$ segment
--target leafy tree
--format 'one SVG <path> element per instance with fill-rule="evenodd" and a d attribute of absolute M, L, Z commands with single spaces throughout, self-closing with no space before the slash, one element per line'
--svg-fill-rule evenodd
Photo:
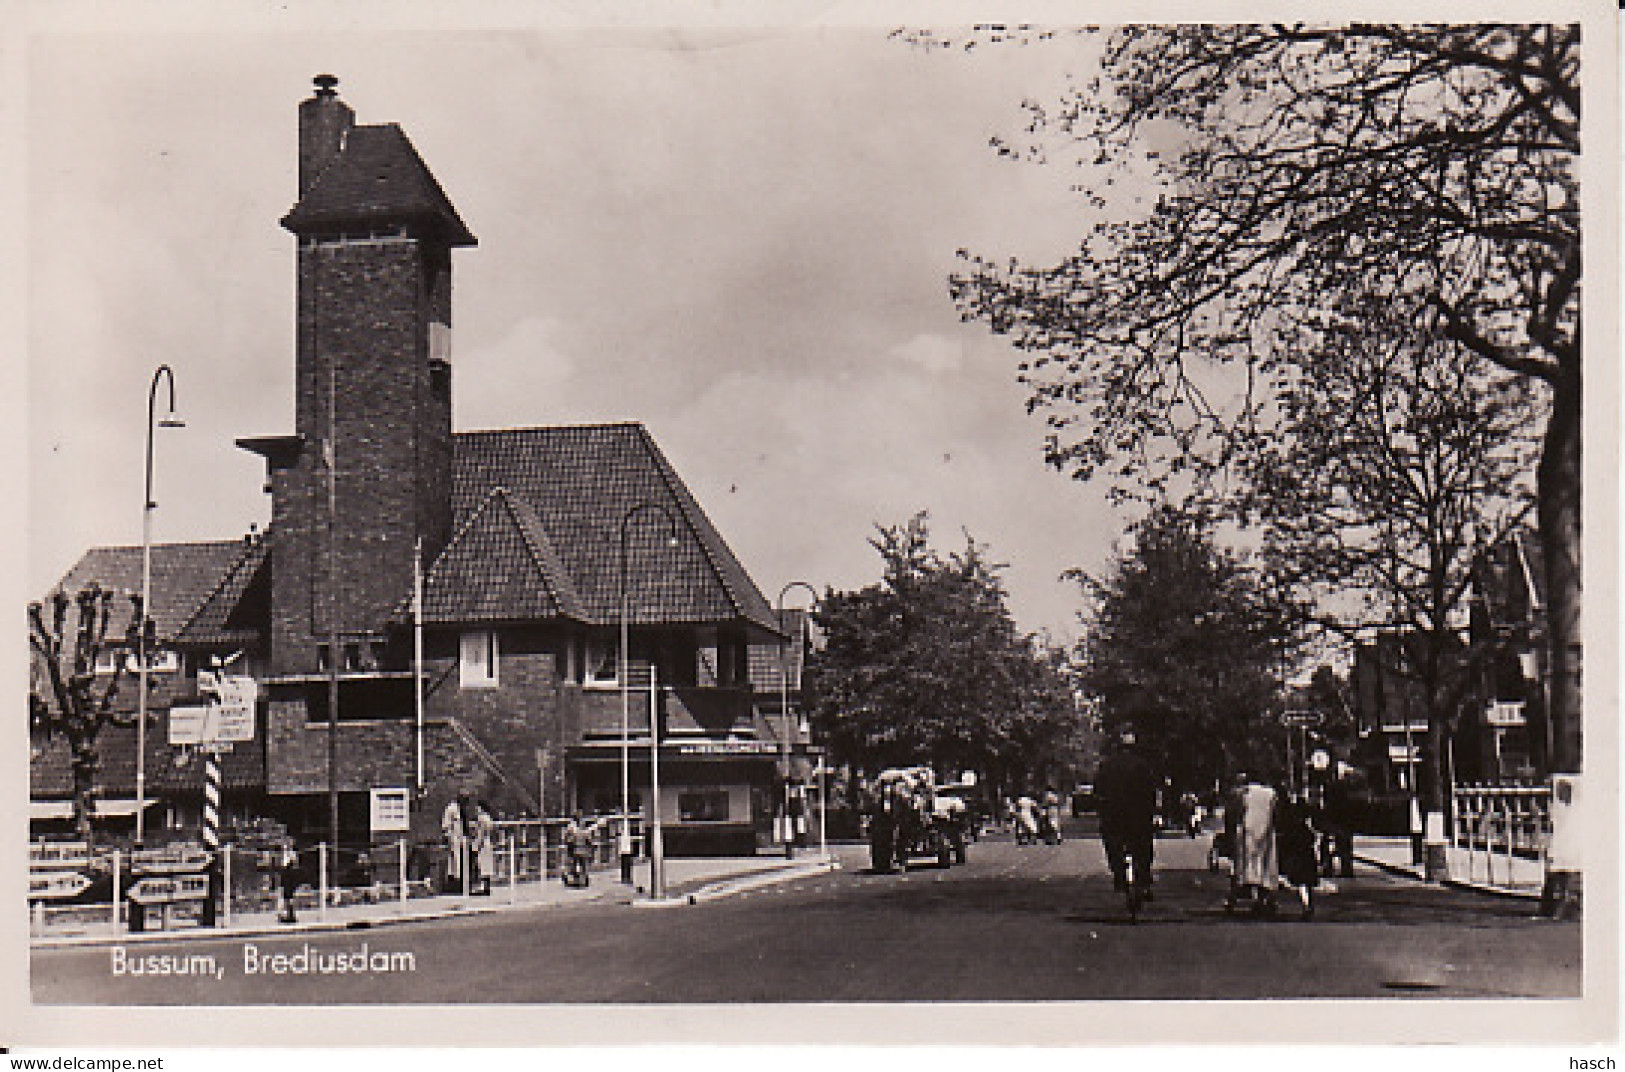
<path fill-rule="evenodd" d="M 1443 746 L 1470 687 L 1470 652 L 1464 649 L 1465 602 L 1479 548 L 1496 546 L 1525 521 L 1533 506 L 1532 473 L 1540 400 L 1526 380 L 1508 376 L 1460 344 L 1413 330 L 1413 310 L 1391 302 L 1364 302 L 1328 316 L 1306 339 L 1292 378 L 1282 377 L 1277 434 L 1255 437 L 1238 468 L 1248 475 L 1240 508 L 1265 522 L 1270 555 L 1280 571 L 1337 612 L 1321 621 L 1336 628 L 1351 618 L 1357 631 L 1373 623 L 1406 636 L 1404 671 L 1417 684 L 1430 725 L 1427 790 L 1429 811 L 1445 810 Z"/>
<path fill-rule="evenodd" d="M 1033 777 L 1047 766 L 1076 720 L 1071 690 L 1063 674 L 1064 656 L 1019 633 L 1008 610 L 998 565 L 989 560 L 986 548 L 967 536 L 963 549 L 943 557 L 930 547 L 927 516 L 922 512 L 901 526 L 882 526 L 870 542 L 884 562 L 880 581 L 855 591 L 826 593 L 814 613 L 826 640 L 808 664 L 809 713 L 838 760 L 872 772 L 886 766 L 928 764 L 948 774 L 973 769 L 1001 784 Z"/>
<path fill-rule="evenodd" d="M 72 597 L 59 590 L 45 603 L 34 602 L 27 607 L 33 656 L 29 705 L 31 733 L 44 738 L 64 736 L 70 749 L 73 786 L 73 816 L 79 838 L 90 841 L 95 807 L 95 783 L 99 762 L 97 739 L 105 724 L 134 725 L 136 714 L 116 712 L 114 705 L 126 669 L 123 659 L 115 660 L 112 671 L 99 680 L 95 669 L 101 654 L 119 646 L 118 640 L 110 644 L 107 637 L 113 592 L 92 583 Z M 133 610 L 129 634 L 122 641 L 135 651 L 138 630 L 143 618 L 141 596 L 131 595 Z"/>
<path fill-rule="evenodd" d="M 1216 484 L 1250 439 L 1269 427 L 1305 353 L 1294 344 L 1320 313 L 1363 299 L 1389 300 L 1418 311 L 1415 330 L 1426 339 L 1449 341 L 1543 392 L 1548 406 L 1538 469 L 1538 513 L 1547 580 L 1555 767 L 1579 770 L 1581 737 L 1578 663 L 1580 591 L 1581 235 L 1577 163 L 1580 151 L 1580 30 L 1577 25 L 1347 25 L 1134 26 L 1115 30 L 1102 42 L 1104 71 L 1057 103 L 1028 102 L 1032 145 L 999 144 L 1009 154 L 1053 158 L 1065 146 L 1089 173 L 1082 185 L 1096 210 L 1113 210 L 1060 265 L 1037 268 L 968 254 L 950 287 L 964 317 L 983 321 L 1030 353 L 1021 372 L 1049 426 L 1048 458 L 1083 479 L 1104 474 L 1123 493 L 1165 494 Z M 1139 211 L 1120 211 L 1104 195 L 1113 182 L 1147 191 Z M 1018 30 L 991 37 L 1054 36 Z"/>
<path fill-rule="evenodd" d="M 1134 527 L 1132 549 L 1119 553 L 1107 576 L 1100 580 L 1073 572 L 1093 602 L 1080 648 L 1080 684 L 1097 702 L 1107 736 L 1130 726 L 1178 789 L 1206 790 L 1240 765 L 1255 772 L 1280 770 L 1284 746 L 1279 720 L 1282 674 L 1295 647 L 1294 627 L 1299 611 L 1282 600 L 1260 574 L 1214 543 L 1211 520 L 1199 514 L 1164 505 Z"/>

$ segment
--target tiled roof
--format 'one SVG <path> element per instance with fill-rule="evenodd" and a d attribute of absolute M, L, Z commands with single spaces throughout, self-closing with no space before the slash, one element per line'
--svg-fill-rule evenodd
<path fill-rule="evenodd" d="M 296 233 L 348 224 L 427 221 L 439 226 L 446 241 L 453 246 L 471 246 L 477 242 L 404 132 L 395 124 L 355 126 L 348 133 L 342 152 L 282 221 L 283 226 Z"/>
<path fill-rule="evenodd" d="M 480 622 L 582 616 L 579 597 L 539 518 L 528 504 L 499 487 L 492 489 L 434 563 L 424 581 L 424 619 L 428 622 Z"/>
<path fill-rule="evenodd" d="M 167 711 L 160 712 L 148 725 L 145 770 L 148 794 L 165 791 L 202 791 L 204 779 L 203 758 L 189 750 L 187 755 L 168 744 Z M 96 783 L 102 797 L 133 797 L 135 792 L 135 762 L 137 735 L 135 726 L 105 726 L 97 737 L 98 769 Z M 30 795 L 36 798 L 63 796 L 72 792 L 71 753 L 65 738 L 59 737 L 32 743 L 30 771 Z M 222 785 L 226 788 L 263 788 L 266 783 L 264 736 L 260 733 L 253 742 L 239 743 L 221 758 Z"/>
<path fill-rule="evenodd" d="M 573 586 L 581 620 L 602 624 L 618 622 L 621 525 L 634 507 L 650 504 L 627 523 L 625 564 L 629 622 L 699 624 L 743 621 L 776 633 L 773 611 L 641 424 L 619 423 L 457 433 L 454 437 L 453 509 L 459 522 L 477 512 L 495 487 L 531 509 L 536 524 L 556 552 L 561 573 Z M 676 525 L 675 533 L 661 519 L 662 507 Z M 509 598 L 532 598 L 512 592 Z"/>
<path fill-rule="evenodd" d="M 182 628 L 177 638 L 180 642 L 211 645 L 232 644 L 250 644 L 262 639 L 269 623 L 270 577 L 269 536 L 261 536 L 244 545 L 242 554 Z"/>
<path fill-rule="evenodd" d="M 232 569 L 252 549 L 242 540 L 199 543 L 154 544 L 151 549 L 151 615 L 160 641 L 173 640 Z M 91 582 L 119 593 L 110 603 L 109 638 L 123 638 L 131 619 L 131 603 L 124 593 L 139 593 L 141 586 L 142 551 L 141 547 L 96 547 L 87 552 L 51 591 L 63 591 L 71 597 Z M 74 612 L 70 611 L 70 622 L 74 621 Z"/>

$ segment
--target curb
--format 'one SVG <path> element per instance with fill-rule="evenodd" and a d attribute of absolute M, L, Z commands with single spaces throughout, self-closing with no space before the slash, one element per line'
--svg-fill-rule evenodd
<path fill-rule="evenodd" d="M 699 888 L 687 894 L 686 899 L 677 903 L 696 904 L 719 900 L 737 894 L 821 873 L 831 873 L 840 869 L 839 861 L 832 858 L 787 865 L 750 874 L 733 879 L 724 879 Z"/>
<path fill-rule="evenodd" d="M 315 917 L 292 924 L 256 923 L 228 928 L 191 928 L 174 931 L 151 931 L 118 935 L 94 934 L 30 937 L 30 950 L 71 948 L 187 941 L 197 941 L 355 930 L 366 930 L 402 924 L 491 914 L 512 910 L 545 908 L 574 903 L 590 903 L 606 900 L 605 894 L 581 901 L 540 901 L 512 904 L 501 902 L 474 905 L 458 904 L 400 915 L 367 916 L 325 921 Z"/>
<path fill-rule="evenodd" d="M 1540 893 L 1506 889 L 1455 879 L 1446 879 L 1437 884 L 1446 888 L 1506 899 L 1539 903 L 1542 899 Z M 1407 878 L 1420 883 L 1426 883 L 1426 879 L 1411 867 L 1387 862 L 1355 852 L 1354 858 L 1362 863 L 1395 876 Z"/>
<path fill-rule="evenodd" d="M 640 908 L 681 907 L 719 899 L 748 890 L 839 868 L 839 861 L 829 860 L 773 865 L 735 878 L 716 880 L 686 893 L 679 893 L 659 901 L 634 896 L 629 900 L 618 885 L 604 888 L 603 892 L 570 900 L 543 900 L 510 904 L 503 901 L 449 904 L 401 915 L 360 916 L 348 919 L 321 920 L 315 917 L 291 925 L 272 922 L 247 924 L 228 928 L 192 928 L 176 931 L 154 931 L 119 935 L 93 934 L 30 937 L 29 950 L 62 949 L 169 942 L 213 940 L 369 929 L 405 924 L 492 914 L 501 912 L 584 904 L 615 904 Z"/>

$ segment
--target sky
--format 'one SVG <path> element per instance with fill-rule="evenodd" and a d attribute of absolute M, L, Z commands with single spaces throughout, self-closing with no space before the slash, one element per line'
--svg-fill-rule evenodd
<path fill-rule="evenodd" d="M 261 459 L 234 447 L 235 438 L 293 430 L 294 239 L 277 222 L 295 201 L 296 109 L 317 73 L 332 72 L 360 124 L 400 123 L 480 242 L 454 254 L 453 422 L 458 430 L 625 420 L 644 421 L 769 601 L 790 581 L 852 589 L 879 578 L 873 528 L 928 510 L 937 547 L 954 550 L 969 532 L 1001 562 L 1018 626 L 1075 638 L 1081 596 L 1062 570 L 1103 568 L 1126 522 L 1096 491 L 1044 466 L 1041 419 L 1027 414 L 1014 350 L 979 324 L 962 324 L 946 290 L 957 249 L 1047 264 L 1067 253 L 1090 223 L 1072 171 L 999 160 L 987 140 L 1021 130 L 1021 99 L 1058 93 L 1068 73 L 1089 74 L 1089 45 L 1073 40 L 1038 46 L 924 51 L 887 38 L 889 27 L 361 30 L 348 23 L 325 33 L 201 26 L 37 34 L 25 70 L 29 592 L 43 594 L 88 546 L 139 543 L 148 386 L 159 363 L 171 365 L 184 429 L 156 432 L 154 541 L 236 538 L 269 518 Z"/>

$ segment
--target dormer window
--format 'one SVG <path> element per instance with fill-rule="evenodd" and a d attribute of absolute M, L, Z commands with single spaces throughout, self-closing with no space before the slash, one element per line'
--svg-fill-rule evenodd
<path fill-rule="evenodd" d="M 460 647 L 460 683 L 463 688 L 493 688 L 499 686 L 499 653 L 498 634 L 493 630 L 475 630 L 462 633 Z"/>

